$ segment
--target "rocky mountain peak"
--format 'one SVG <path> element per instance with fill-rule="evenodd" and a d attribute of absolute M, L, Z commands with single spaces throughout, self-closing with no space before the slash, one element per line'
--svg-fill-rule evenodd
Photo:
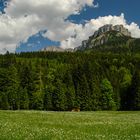
<path fill-rule="evenodd" d="M 90 36 L 88 40 L 85 40 L 81 43 L 83 44 L 75 49 L 76 50 L 84 50 L 86 48 L 91 48 L 102 45 L 106 43 L 111 39 L 114 38 L 127 37 L 131 37 L 131 33 L 122 25 L 117 25 L 113 26 L 112 24 L 107 24 L 101 27 L 96 31 L 94 33 L 92 36 Z"/>
<path fill-rule="evenodd" d="M 116 31 L 121 33 L 126 36 L 131 36 L 131 33 L 127 30 L 129 29 L 127 29 L 122 25 L 117 25 L 113 26 L 112 24 L 107 24 L 103 26 L 98 29 L 99 30 L 94 33 L 94 37 L 96 37 L 106 32 L 111 31 Z"/>

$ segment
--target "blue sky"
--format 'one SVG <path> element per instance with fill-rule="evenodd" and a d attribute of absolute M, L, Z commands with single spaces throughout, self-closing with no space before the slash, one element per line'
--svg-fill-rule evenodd
<path fill-rule="evenodd" d="M 124 13 L 125 17 L 125 18 L 129 23 L 131 22 L 135 22 L 140 25 L 140 0 L 95 0 L 95 4 L 99 3 L 99 7 L 98 8 L 86 7 L 86 11 L 82 10 L 81 14 L 80 15 L 72 16 L 69 18 L 75 21 L 77 24 L 77 22 L 81 22 L 81 20 L 88 20 L 92 19 L 97 18 L 100 16 L 115 15 L 121 15 L 119 14 Z"/>
<path fill-rule="evenodd" d="M 139 11 L 140 1 L 138 0 L 99 0 L 94 0 L 94 5 L 98 5 L 98 7 L 89 6 L 84 6 L 83 8 L 78 15 L 71 15 L 67 17 L 67 20 L 79 25 L 80 24 L 85 24 L 85 21 L 89 21 L 89 20 L 98 18 L 100 16 L 102 17 L 110 15 L 115 16 L 120 16 L 122 12 L 123 13 L 124 13 L 127 23 L 129 24 L 133 22 L 138 23 L 136 24 L 140 25 L 140 18 Z M 41 31 L 29 37 L 25 43 L 21 42 L 19 47 L 15 50 L 18 52 L 25 51 L 36 51 L 44 47 L 49 46 L 59 46 L 61 42 L 57 41 L 52 41 L 47 38 L 44 38 Z M 0 11 L 3 12 L 4 6 L 4 0 L 0 0 Z M 58 35 L 59 37 L 59 34 Z"/>
<path fill-rule="evenodd" d="M 2 1 L 0 1 L 0 11 L 3 11 L 4 5 Z"/>
<path fill-rule="evenodd" d="M 39 32 L 39 33 L 33 36 L 29 37 L 28 41 L 26 43 L 22 43 L 21 41 L 21 44 L 18 48 L 17 46 L 16 52 L 25 52 L 36 51 L 40 50 L 45 47 L 50 46 L 58 46 L 61 44 L 59 42 L 55 42 L 43 37 L 41 32 Z"/>

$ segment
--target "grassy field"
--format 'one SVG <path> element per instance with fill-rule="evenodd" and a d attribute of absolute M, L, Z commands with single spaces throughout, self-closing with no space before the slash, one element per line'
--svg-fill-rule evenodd
<path fill-rule="evenodd" d="M 0 140 L 140 140 L 140 112 L 79 112 L 81 113 L 73 112 L 50 112 L 30 111 L 0 111 Z"/>

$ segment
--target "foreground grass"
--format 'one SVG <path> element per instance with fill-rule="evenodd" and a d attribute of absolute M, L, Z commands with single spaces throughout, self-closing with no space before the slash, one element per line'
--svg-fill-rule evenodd
<path fill-rule="evenodd" d="M 0 140 L 140 140 L 140 112 L 79 112 L 81 113 L 73 112 L 49 112 L 29 111 L 0 111 Z"/>

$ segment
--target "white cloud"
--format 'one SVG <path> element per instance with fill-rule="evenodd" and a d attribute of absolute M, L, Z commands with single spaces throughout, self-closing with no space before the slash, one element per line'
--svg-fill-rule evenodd
<path fill-rule="evenodd" d="M 61 47 L 66 48 L 74 48 L 80 45 L 83 40 L 88 39 L 88 37 L 94 33 L 98 28 L 106 24 L 111 24 L 115 25 L 118 24 L 122 24 L 131 31 L 133 37 L 140 37 L 140 31 L 139 27 L 136 23 L 132 23 L 129 25 L 127 24 L 123 14 L 120 16 L 111 16 L 100 17 L 96 19 L 92 19 L 89 21 L 87 21 L 85 25 L 79 24 L 75 24 L 70 21 L 66 20 L 70 15 L 75 14 L 79 14 L 81 9 L 85 7 L 85 5 L 89 6 L 96 7 L 96 5 L 93 5 L 94 0 L 11 0 L 7 8 L 5 10 L 5 14 L 0 14 L 0 53 L 4 53 L 7 50 L 11 52 L 14 52 L 16 48 L 21 41 L 25 41 L 31 36 L 37 33 L 42 30 L 47 30 L 47 31 L 43 36 L 48 38 L 54 41 L 60 41 L 61 43 Z"/>
<path fill-rule="evenodd" d="M 87 22 L 84 26 L 80 25 L 75 25 L 74 28 L 75 28 L 74 30 L 77 34 L 76 33 L 76 38 L 69 37 L 67 40 L 63 40 L 61 43 L 61 47 L 64 48 L 74 48 L 78 46 L 80 46 L 82 41 L 88 39 L 89 37 L 89 36 L 93 35 L 96 30 L 102 26 L 106 24 L 119 25 L 121 24 L 122 25 L 130 31 L 132 35 L 132 37 L 140 38 L 140 30 L 139 26 L 135 23 L 130 23 L 132 24 L 128 25 L 124 17 L 124 14 L 119 15 L 121 16 L 111 16 L 111 15 L 103 17 L 100 17 L 96 19 L 92 19 L 89 21 L 87 21 Z"/>
<path fill-rule="evenodd" d="M 69 35 L 72 23 L 65 21 L 70 15 L 75 14 L 79 14 L 80 10 L 86 5 L 91 6 L 93 6 L 93 0 L 22 0 L 11 0 L 7 8 L 5 10 L 5 14 L 0 14 L 0 53 L 4 53 L 6 50 L 11 51 L 15 51 L 17 45 L 22 41 L 26 41 L 30 36 L 35 34 L 39 32 L 41 30 L 48 30 L 48 36 L 52 37 L 52 39 L 55 38 L 58 40 L 66 39 Z M 59 34 L 56 37 L 56 33 L 58 33 L 60 32 L 60 36 Z"/>

